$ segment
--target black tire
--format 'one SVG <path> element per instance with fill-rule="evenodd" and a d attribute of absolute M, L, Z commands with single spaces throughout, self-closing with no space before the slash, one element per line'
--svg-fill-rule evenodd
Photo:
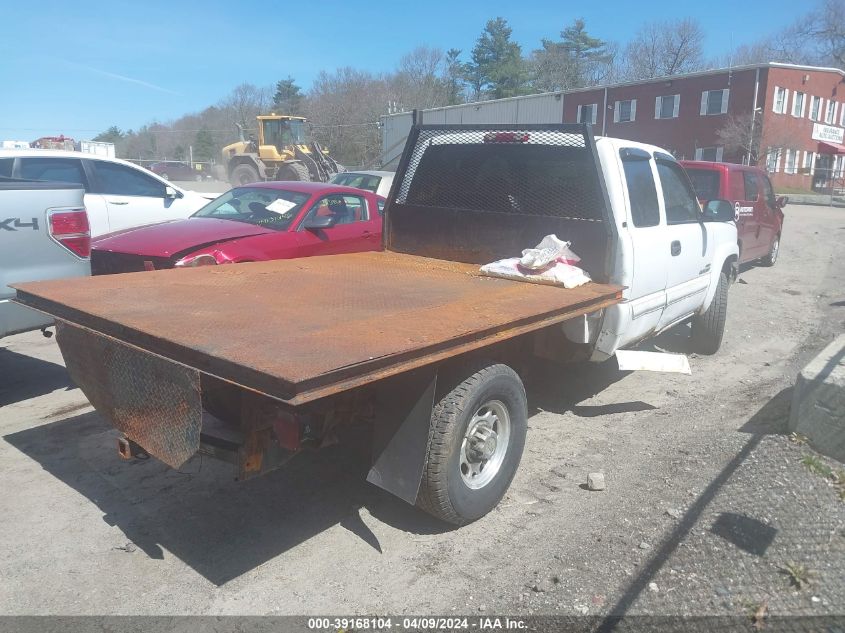
<path fill-rule="evenodd" d="M 240 186 L 253 183 L 259 181 L 260 177 L 258 171 L 254 166 L 244 163 L 236 166 L 232 171 L 230 177 L 230 183 L 234 186 Z"/>
<path fill-rule="evenodd" d="M 204 179 L 203 178 L 202 174 L 197 174 L 194 179 L 196 182 L 200 182 Z"/>
<path fill-rule="evenodd" d="M 779 246 L 780 236 L 778 233 L 774 238 L 770 246 L 770 250 L 768 255 L 764 257 L 761 261 L 763 265 L 769 267 L 774 266 L 778 258 L 779 250 Z"/>
<path fill-rule="evenodd" d="M 696 315 L 692 322 L 692 341 L 694 350 L 699 353 L 709 355 L 714 354 L 719 350 L 723 338 L 726 320 L 729 282 L 727 275 L 723 270 L 720 274 L 716 291 L 711 303 L 705 311 Z"/>
<path fill-rule="evenodd" d="M 276 177 L 277 180 L 290 181 L 311 182 L 311 176 L 307 167 L 301 163 L 287 163 L 279 168 Z"/>
<path fill-rule="evenodd" d="M 464 525 L 480 518 L 492 510 L 504 496 L 517 470 L 524 447 L 527 425 L 527 402 L 524 387 L 519 377 L 511 368 L 501 364 L 481 364 L 469 368 L 471 375 L 463 380 L 451 382 L 455 386 L 436 403 L 432 415 L 432 429 L 426 462 L 416 505 L 437 518 L 456 525 Z M 490 403 L 504 407 L 509 421 L 509 438 L 502 451 L 498 468 L 485 475 L 493 477 L 479 488 L 472 488 L 466 482 L 461 470 L 461 458 L 470 423 Z M 495 452 L 488 465 L 497 459 Z"/>
<path fill-rule="evenodd" d="M 169 181 L 170 180 L 169 176 L 166 172 L 162 172 L 164 173 L 161 173 L 161 177 L 164 179 Z"/>

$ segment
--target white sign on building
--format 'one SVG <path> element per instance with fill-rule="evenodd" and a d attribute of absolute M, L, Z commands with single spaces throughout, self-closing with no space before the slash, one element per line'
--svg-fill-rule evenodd
<path fill-rule="evenodd" d="M 814 123 L 812 135 L 812 139 L 817 141 L 830 142 L 841 144 L 845 141 L 845 128 L 842 128 L 818 123 Z"/>

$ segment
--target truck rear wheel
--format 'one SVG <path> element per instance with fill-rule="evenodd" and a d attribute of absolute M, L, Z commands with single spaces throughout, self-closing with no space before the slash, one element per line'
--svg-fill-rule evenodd
<path fill-rule="evenodd" d="M 491 511 L 505 494 L 517 470 L 523 450 L 527 426 L 527 402 L 523 383 L 512 369 L 502 364 L 483 365 L 455 386 L 435 405 L 432 415 L 432 429 L 426 462 L 417 502 L 418 507 L 449 523 L 461 525 L 474 521 Z"/>
<path fill-rule="evenodd" d="M 234 186 L 240 186 L 253 183 L 259 181 L 260 177 L 258 171 L 254 166 L 245 163 L 236 166 L 231 172 L 230 183 Z"/>
<path fill-rule="evenodd" d="M 720 274 L 716 292 L 708 308 L 694 317 L 692 323 L 692 341 L 695 351 L 704 354 L 714 354 L 720 349 L 725 327 L 727 310 L 728 290 L 729 284 L 727 275 L 723 270 Z"/>
<path fill-rule="evenodd" d="M 296 181 L 307 182 L 311 181 L 310 173 L 307 167 L 301 163 L 288 163 L 281 166 L 278 171 L 276 176 L 277 180 L 290 181 Z"/>

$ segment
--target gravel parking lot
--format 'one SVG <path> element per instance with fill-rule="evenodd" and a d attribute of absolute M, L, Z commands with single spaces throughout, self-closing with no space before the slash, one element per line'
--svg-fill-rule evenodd
<path fill-rule="evenodd" d="M 178 473 L 153 460 L 124 462 L 117 455 L 114 432 L 69 381 L 55 342 L 32 333 L 0 340 L 0 479 L 0 614 L 303 614 L 346 613 L 695 614 L 751 615 L 763 608 L 770 614 L 845 615 L 845 506 L 833 486 L 799 462 L 812 449 L 790 440 L 785 431 L 792 385 L 798 368 L 845 328 L 845 267 L 841 256 L 845 219 L 842 209 L 788 205 L 780 259 L 775 268 L 749 267 L 730 291 L 727 333 L 720 353 L 713 357 L 690 356 L 692 375 L 619 372 L 614 363 L 566 368 L 541 367 L 528 383 L 531 414 L 524 460 L 507 497 L 493 513 L 466 528 L 450 529 L 364 481 L 367 465 L 366 438 L 356 448 L 336 447 L 294 460 L 287 469 L 245 483 L 233 483 L 228 465 L 196 457 Z M 686 352 L 686 333 L 680 327 L 643 348 Z M 604 471 L 609 487 L 601 493 L 585 490 L 587 472 Z"/>

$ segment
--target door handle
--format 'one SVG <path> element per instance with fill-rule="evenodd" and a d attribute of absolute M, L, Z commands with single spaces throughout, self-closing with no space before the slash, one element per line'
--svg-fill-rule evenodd
<path fill-rule="evenodd" d="M 681 252 L 681 245 L 680 241 L 676 240 L 671 242 L 671 254 L 672 256 L 676 256 L 680 254 Z"/>
<path fill-rule="evenodd" d="M 113 201 L 109 200 L 108 203 L 108 204 L 117 205 L 126 205 L 129 203 L 125 201 Z"/>

